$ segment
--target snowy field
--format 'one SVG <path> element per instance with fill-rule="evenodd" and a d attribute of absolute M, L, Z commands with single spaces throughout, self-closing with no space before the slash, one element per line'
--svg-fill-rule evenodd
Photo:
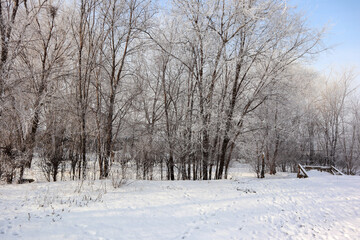
<path fill-rule="evenodd" d="M 0 239 L 151 239 L 155 240 L 170 239 L 282 239 L 360 239 L 360 176 L 333 176 L 325 173 L 311 172 L 309 179 L 297 179 L 295 174 L 281 174 L 260 180 L 245 171 L 232 172 L 232 180 L 210 181 L 130 181 L 115 190 L 110 181 L 41 183 L 35 183 L 19 185 L 0 185 Z"/>

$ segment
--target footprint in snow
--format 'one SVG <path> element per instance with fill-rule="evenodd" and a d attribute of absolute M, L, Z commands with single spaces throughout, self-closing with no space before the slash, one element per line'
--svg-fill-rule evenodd
<path fill-rule="evenodd" d="M 184 239 L 190 236 L 190 233 L 189 232 L 185 232 L 183 236 L 182 235 L 181 239 Z"/>

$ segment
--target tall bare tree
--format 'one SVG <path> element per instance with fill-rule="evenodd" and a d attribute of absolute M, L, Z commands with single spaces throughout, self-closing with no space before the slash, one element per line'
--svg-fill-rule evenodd
<path fill-rule="evenodd" d="M 103 96 L 105 97 L 106 107 L 105 134 L 104 175 L 103 177 L 108 177 L 110 169 L 110 163 L 112 159 L 113 142 L 118 132 L 119 127 L 114 129 L 114 125 L 120 126 L 119 117 L 124 115 L 125 111 L 128 107 L 129 100 L 122 88 L 125 78 L 131 74 L 128 61 L 132 54 L 139 50 L 142 44 L 139 38 L 141 34 L 148 26 L 151 15 L 150 8 L 150 1 L 144 0 L 111 0 L 103 3 L 100 15 L 106 34 L 105 41 L 105 45 L 103 49 L 103 64 L 104 79 L 106 79 L 106 86 L 103 87 Z M 119 100 L 123 100 L 121 105 Z"/>

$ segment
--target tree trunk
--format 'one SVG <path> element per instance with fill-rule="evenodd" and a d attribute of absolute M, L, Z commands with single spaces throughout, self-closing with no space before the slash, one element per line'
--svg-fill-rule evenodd
<path fill-rule="evenodd" d="M 104 166 L 104 176 L 102 177 L 106 178 L 109 176 L 110 168 L 111 155 L 112 147 L 112 137 L 113 117 L 114 105 L 115 97 L 113 91 L 110 97 L 110 103 L 109 103 L 107 119 L 106 126 L 106 136 L 105 147 Z"/>
<path fill-rule="evenodd" d="M 265 155 L 263 152 L 261 156 L 262 160 L 261 167 L 261 171 L 260 178 L 265 178 Z"/>

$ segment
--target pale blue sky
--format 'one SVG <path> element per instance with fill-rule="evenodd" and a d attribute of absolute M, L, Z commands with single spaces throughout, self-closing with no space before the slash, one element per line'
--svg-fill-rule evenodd
<path fill-rule="evenodd" d="M 333 46 L 333 48 L 321 54 L 312 64 L 318 70 L 327 73 L 332 68 L 339 71 L 343 68 L 351 67 L 353 66 L 357 68 L 357 72 L 360 73 L 360 0 L 288 0 L 288 5 L 297 5 L 297 10 L 304 12 L 311 27 L 320 28 L 328 24 L 329 28 L 324 40 L 324 44 L 327 46 Z M 360 84 L 360 78 L 358 75 L 357 80 Z"/>

